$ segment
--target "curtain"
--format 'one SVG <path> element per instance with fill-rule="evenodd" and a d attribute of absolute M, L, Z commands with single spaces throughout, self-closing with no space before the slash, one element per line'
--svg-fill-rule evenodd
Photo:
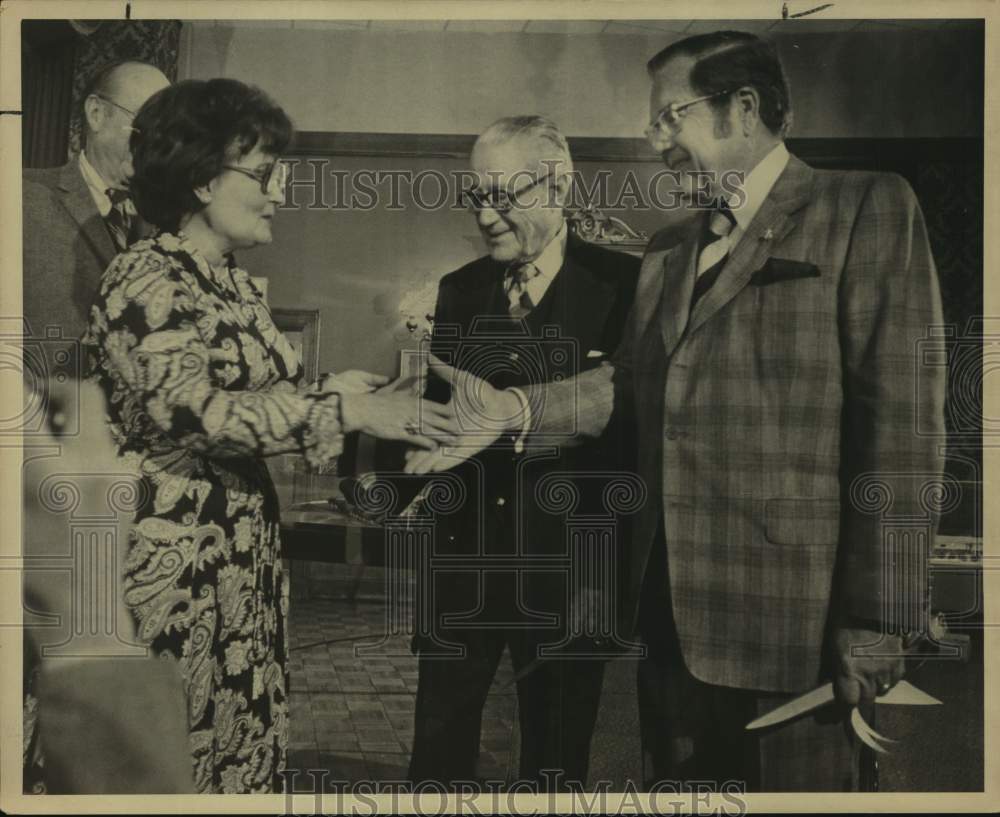
<path fill-rule="evenodd" d="M 23 163 L 24 167 L 48 167 L 63 164 L 66 160 L 69 143 L 69 125 L 73 94 L 73 78 L 77 35 L 66 21 L 35 20 L 22 22 L 22 119 Z"/>

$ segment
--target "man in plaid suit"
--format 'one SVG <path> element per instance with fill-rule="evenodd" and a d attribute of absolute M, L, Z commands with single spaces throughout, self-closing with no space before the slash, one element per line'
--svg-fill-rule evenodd
<path fill-rule="evenodd" d="M 935 520 L 922 498 L 940 475 L 939 443 L 943 429 L 944 371 L 931 366 L 918 374 L 918 341 L 942 318 L 936 274 L 920 209 L 907 182 L 892 174 L 814 170 L 788 153 L 782 141 L 790 119 L 788 88 L 774 48 L 748 33 L 718 32 L 677 41 L 650 60 L 652 122 L 647 134 L 670 168 L 692 184 L 710 178 L 708 202 L 691 225 L 654 235 L 643 260 L 635 302 L 619 348 L 610 362 L 569 382 L 494 392 L 442 365 L 435 371 L 457 384 L 456 399 L 476 388 L 491 417 L 514 416 L 507 429 L 517 429 L 527 414 L 535 442 L 574 423 L 577 436 L 594 436 L 619 411 L 637 427 L 639 472 L 651 497 L 634 525 L 628 607 L 649 651 L 638 672 L 645 780 L 735 780 L 764 791 L 849 790 L 858 786 L 858 754 L 845 719 L 849 707 L 888 691 L 903 673 L 901 633 L 920 620 L 924 593 L 905 566 L 920 564 L 919 551 L 885 556 L 882 517 Z M 743 730 L 754 717 L 830 679 L 840 703 L 760 733 Z M 447 467 L 455 461 L 445 451 L 411 455 L 408 467 L 417 472 Z M 731 171 L 745 174 L 742 185 L 732 184 Z M 470 439 L 463 457 L 485 440 Z"/>

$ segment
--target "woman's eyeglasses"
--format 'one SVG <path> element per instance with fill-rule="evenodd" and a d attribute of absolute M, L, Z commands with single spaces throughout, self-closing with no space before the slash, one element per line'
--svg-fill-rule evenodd
<path fill-rule="evenodd" d="M 223 168 L 241 174 L 258 182 L 262 193 L 267 195 L 273 185 L 277 192 L 283 192 L 286 187 L 289 175 L 288 166 L 280 161 L 276 161 L 263 171 L 257 171 L 237 166 L 224 165 Z"/>

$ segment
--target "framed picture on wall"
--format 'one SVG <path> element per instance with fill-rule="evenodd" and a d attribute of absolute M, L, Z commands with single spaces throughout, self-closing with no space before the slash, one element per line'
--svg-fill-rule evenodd
<path fill-rule="evenodd" d="M 314 309 L 271 308 L 271 312 L 276 326 L 285 336 L 298 353 L 304 369 L 304 378 L 307 383 L 317 380 L 319 370 L 319 353 L 320 310 Z"/>

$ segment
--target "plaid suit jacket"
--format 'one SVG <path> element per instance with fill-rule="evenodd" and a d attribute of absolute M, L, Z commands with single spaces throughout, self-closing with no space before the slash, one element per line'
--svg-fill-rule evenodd
<path fill-rule="evenodd" d="M 923 599 L 921 559 L 883 559 L 886 516 L 925 521 L 924 533 L 937 522 L 925 496 L 940 474 L 945 373 L 940 367 L 918 368 L 918 342 L 942 317 L 936 274 L 921 213 L 911 188 L 899 176 L 866 172 L 816 171 L 793 156 L 729 258 L 716 283 L 689 311 L 702 219 L 685 231 L 657 234 L 646 250 L 634 305 L 613 361 L 570 382 L 529 390 L 535 433 L 567 426 L 566 408 L 576 403 L 578 433 L 597 434 L 617 411 L 636 424 L 639 471 L 650 497 L 635 523 L 627 607 L 634 617 L 645 568 L 660 524 L 664 526 L 673 612 L 686 666 L 695 677 L 713 684 L 749 689 L 794 692 L 814 685 L 823 675 L 829 626 L 854 619 L 885 621 L 886 602 L 898 603 L 900 584 Z M 919 427 L 940 432 L 917 435 Z"/>

